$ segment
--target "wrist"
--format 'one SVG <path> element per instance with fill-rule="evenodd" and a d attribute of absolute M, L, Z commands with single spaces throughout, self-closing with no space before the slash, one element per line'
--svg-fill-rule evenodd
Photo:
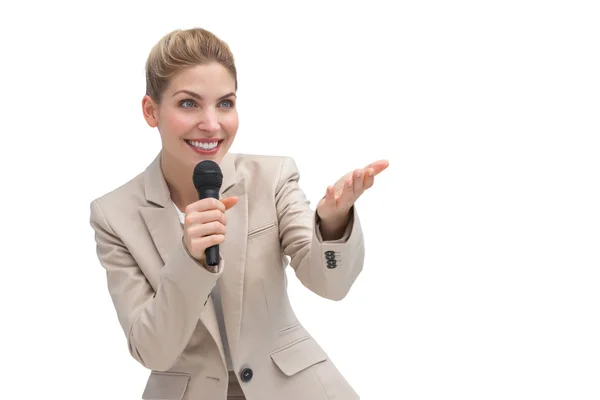
<path fill-rule="evenodd" d="M 352 213 L 349 211 L 344 214 L 337 216 L 329 217 L 326 219 L 321 218 L 317 212 L 317 216 L 319 227 L 323 240 L 327 241 L 332 240 L 336 240 L 341 238 L 346 230 L 350 221 Z"/>
<path fill-rule="evenodd" d="M 209 266 L 206 262 L 206 259 L 204 254 L 199 257 L 192 255 L 185 243 L 185 241 L 182 237 L 182 243 L 185 250 L 187 254 L 191 259 L 195 261 L 195 263 L 212 273 L 216 273 L 218 269 L 218 265 L 213 266 Z"/>

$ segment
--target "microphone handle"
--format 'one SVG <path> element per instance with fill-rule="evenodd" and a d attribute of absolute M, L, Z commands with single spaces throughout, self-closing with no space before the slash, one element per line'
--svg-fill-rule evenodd
<path fill-rule="evenodd" d="M 214 266 L 218 265 L 219 251 L 219 245 L 214 245 L 209 247 L 205 250 L 206 264 L 210 266 Z"/>
<path fill-rule="evenodd" d="M 219 261 L 218 262 L 219 256 L 219 245 L 214 245 L 209 247 L 205 250 L 205 254 L 206 260 L 207 265 L 212 266 L 218 265 Z M 200 190 L 198 190 L 199 199 L 201 200 L 205 198 L 212 198 L 219 199 L 219 190 L 214 188 L 203 188 Z"/>

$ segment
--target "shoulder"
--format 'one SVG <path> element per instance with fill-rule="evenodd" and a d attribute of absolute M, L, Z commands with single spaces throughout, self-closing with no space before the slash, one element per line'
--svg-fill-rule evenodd
<path fill-rule="evenodd" d="M 293 157 L 285 155 L 268 155 L 241 153 L 233 153 L 237 173 L 244 177 L 249 191 L 270 192 L 278 192 L 286 185 L 292 183 L 298 183 L 300 179 L 300 174 L 296 162 Z"/>
<path fill-rule="evenodd" d="M 117 204 L 121 203 L 125 200 L 129 200 L 137 198 L 143 199 L 144 191 L 144 177 L 142 172 L 107 192 L 94 199 L 93 201 L 102 204 Z"/>
<path fill-rule="evenodd" d="M 297 166 L 293 157 L 284 155 L 268 155 L 241 153 L 235 153 L 234 155 L 236 170 L 246 177 L 246 179 L 253 177 L 263 179 L 267 178 L 271 180 L 279 181 L 291 172 L 297 174 Z"/>
<path fill-rule="evenodd" d="M 100 221 L 131 220 L 131 218 L 136 218 L 138 208 L 146 204 L 144 188 L 144 173 L 142 172 L 111 190 L 93 199 L 90 203 L 91 221 Z"/>
<path fill-rule="evenodd" d="M 291 160 L 291 157 L 280 155 L 264 155 L 260 154 L 238 153 L 233 153 L 235 161 L 236 167 L 243 169 L 268 170 L 272 170 L 274 168 L 280 168 L 282 164 Z"/>

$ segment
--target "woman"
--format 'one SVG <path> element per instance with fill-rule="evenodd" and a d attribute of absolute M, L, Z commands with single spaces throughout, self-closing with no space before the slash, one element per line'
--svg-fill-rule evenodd
<path fill-rule="evenodd" d="M 354 205 L 359 196 L 373 184 L 374 176 L 389 165 L 385 159 L 347 174 L 327 190 L 314 212 L 298 184 L 299 173 L 292 158 L 228 153 L 239 127 L 236 106 L 237 79 L 234 59 L 226 43 L 202 28 L 169 33 L 153 47 L 146 64 L 147 92 L 142 101 L 143 115 L 149 125 L 159 130 L 163 149 L 147 169 L 130 181 L 91 203 L 91 224 L 94 230 L 99 260 L 107 272 L 107 285 L 132 356 L 151 371 L 142 399 L 287 399 L 355 399 L 359 397 L 295 316 L 287 296 L 285 268 L 289 262 L 302 283 L 318 295 L 333 300 L 343 299 L 362 269 L 364 254 L 363 236 Z M 219 199 L 199 199 L 191 177 L 196 164 L 207 159 L 218 162 L 224 175 Z M 205 249 L 219 244 L 219 263 L 214 268 L 206 264 Z"/>

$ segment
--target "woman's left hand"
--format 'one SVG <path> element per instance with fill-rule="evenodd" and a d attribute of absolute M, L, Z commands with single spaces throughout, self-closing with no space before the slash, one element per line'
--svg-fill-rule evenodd
<path fill-rule="evenodd" d="M 317 207 L 317 213 L 322 222 L 328 225 L 328 230 L 338 230 L 344 228 L 349 218 L 349 211 L 359 197 L 368 189 L 373 186 L 375 176 L 387 168 L 390 163 L 386 160 L 380 160 L 370 164 L 363 168 L 352 171 L 348 173 L 338 180 L 334 185 L 327 188 L 326 195 L 319 203 Z"/>

